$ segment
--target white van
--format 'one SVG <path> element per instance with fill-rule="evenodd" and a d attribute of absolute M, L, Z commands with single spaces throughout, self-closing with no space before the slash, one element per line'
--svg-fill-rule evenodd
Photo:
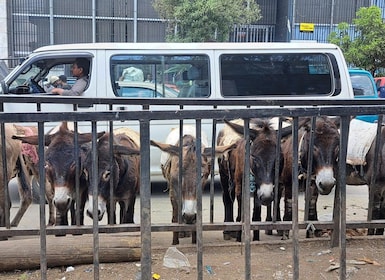
<path fill-rule="evenodd" d="M 332 98 L 343 99 L 350 99 L 354 97 L 346 64 L 342 52 L 336 45 L 316 43 L 296 43 L 102 43 L 55 45 L 39 48 L 32 53 L 1 82 L 1 94 L 20 94 L 33 96 L 44 93 L 44 84 L 53 76 L 66 75 L 69 81 L 74 81 L 70 71 L 72 63 L 78 58 L 87 58 L 90 63 L 89 83 L 82 97 L 91 98 L 112 98 L 121 97 L 129 99 L 142 98 L 196 98 L 219 99 L 233 98 L 246 99 L 315 99 L 319 100 Z M 170 128 L 179 124 L 168 120 L 151 123 L 151 138 L 160 141 L 165 140 Z M 9 112 L 27 112 L 36 111 L 36 105 L 27 104 L 4 104 L 4 111 Z M 61 105 L 43 104 L 41 110 L 47 112 L 73 111 L 72 105 Z M 160 176 L 159 159 L 159 151 L 154 147 L 151 158 L 151 174 Z M 108 111 L 107 105 L 96 104 L 90 107 L 78 108 L 79 111 Z M 141 110 L 140 106 L 113 105 L 113 110 Z M 116 123 L 116 126 L 129 125 L 138 128 L 138 123 Z M 208 130 L 206 134 L 210 135 L 211 127 L 206 123 L 202 123 Z M 98 124 L 98 128 L 105 129 L 104 124 Z"/>

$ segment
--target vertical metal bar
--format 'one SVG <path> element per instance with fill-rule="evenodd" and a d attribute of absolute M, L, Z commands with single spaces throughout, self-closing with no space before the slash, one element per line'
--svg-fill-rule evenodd
<path fill-rule="evenodd" d="M 44 126 L 44 123 L 40 122 L 38 124 L 38 139 L 39 145 L 38 149 L 39 163 L 39 172 L 40 198 L 39 202 L 40 210 L 40 263 L 41 279 L 47 279 L 47 260 L 46 227 L 45 204 L 46 203 L 45 199 L 45 179 L 46 177 L 44 165 L 45 165 L 45 157 L 44 153 L 45 149 Z"/>
<path fill-rule="evenodd" d="M 378 172 L 378 159 L 380 152 L 380 145 L 382 137 L 382 127 L 383 115 L 379 115 L 378 117 L 377 128 L 377 132 L 375 142 L 375 147 L 373 165 L 373 172 L 371 177 L 368 191 L 369 191 L 368 208 L 367 221 L 371 221 L 372 220 L 373 212 L 372 214 L 374 200 L 375 188 L 374 188 Z"/>
<path fill-rule="evenodd" d="M 244 127 L 245 147 L 245 151 L 244 174 L 242 188 L 242 209 L 243 213 L 242 217 L 243 221 L 243 234 L 244 238 L 243 238 L 245 253 L 244 259 L 245 261 L 245 280 L 251 279 L 251 252 L 250 243 L 251 239 L 250 236 L 251 232 L 250 217 L 250 147 L 249 124 L 250 119 L 244 119 Z"/>
<path fill-rule="evenodd" d="M 330 32 L 334 31 L 333 30 L 334 18 L 335 4 L 335 0 L 331 0 L 331 8 L 330 23 Z"/>
<path fill-rule="evenodd" d="M 210 178 L 210 223 L 214 223 L 214 205 L 215 185 L 215 157 L 216 137 L 216 132 L 217 120 L 213 118 L 212 131 L 212 142 L 211 144 L 212 150 L 210 162 L 211 168 L 210 173 L 211 171 Z M 214 106 L 215 110 L 216 106 Z"/>
<path fill-rule="evenodd" d="M 5 218 L 5 224 L 6 228 L 10 229 L 10 205 L 11 205 L 8 186 L 8 182 L 7 161 L 7 157 L 6 146 L 7 144 L 5 138 L 5 125 L 2 121 L 0 127 L 1 136 L 1 140 L 2 166 L 3 177 L 4 195 L 5 199 L 4 202 L 4 206 L 5 214 L 4 212 Z"/>
<path fill-rule="evenodd" d="M 79 207 L 81 202 L 80 193 L 80 164 L 78 158 L 79 160 L 79 149 L 76 147 L 79 147 L 78 142 L 78 123 L 74 121 L 74 144 L 75 150 L 74 148 L 75 168 L 75 189 L 76 197 L 75 202 L 77 207 L 74 209 L 76 209 L 75 213 L 76 225 L 80 225 L 81 224 L 80 217 L 80 207 Z M 73 218 L 72 216 L 71 219 Z M 73 222 L 72 220 L 71 223 Z"/>
<path fill-rule="evenodd" d="M 281 149 L 282 129 L 282 119 L 280 116 L 278 119 L 277 144 L 276 149 L 275 172 L 275 176 L 274 185 L 275 190 L 274 193 L 273 216 L 272 218 L 273 222 L 276 222 L 278 218 L 278 211 L 280 202 L 279 191 L 280 164 L 281 158 Z"/>
<path fill-rule="evenodd" d="M 96 41 L 96 0 L 92 0 L 92 42 L 95 43 Z"/>
<path fill-rule="evenodd" d="M 340 267 L 339 274 L 341 280 L 346 280 L 346 159 L 349 131 L 350 120 L 350 116 L 341 116 L 340 137 L 339 164 L 337 185 L 339 192 L 340 202 L 339 206 L 340 210 L 339 220 L 340 234 L 339 238 L 340 242 Z"/>
<path fill-rule="evenodd" d="M 114 222 L 114 217 L 116 217 L 116 205 L 114 201 L 114 191 L 113 184 L 115 173 L 114 175 L 115 169 L 111 167 L 113 166 L 114 162 L 113 141 L 114 137 L 113 136 L 113 121 L 109 122 L 109 151 L 110 159 L 109 157 L 111 169 L 110 170 L 111 173 L 109 182 L 110 186 L 109 193 L 109 203 L 110 205 L 109 210 L 110 208 L 109 214 L 108 212 L 110 223 L 108 224 L 113 224 Z M 110 108 L 110 112 L 111 110 L 113 108 Z M 122 218 L 121 216 L 120 219 Z"/>
<path fill-rule="evenodd" d="M 293 279 L 299 279 L 299 233 L 298 210 L 298 195 L 299 191 L 298 176 L 298 132 L 299 126 L 298 121 L 298 117 L 293 117 L 293 129 L 292 133 L 293 137 L 293 154 L 292 177 L 292 226 L 293 238 L 292 236 L 293 242 Z"/>
<path fill-rule="evenodd" d="M 141 220 L 141 279 L 152 279 L 151 270 L 151 199 L 150 165 L 150 125 L 148 120 L 140 120 L 140 145 L 141 149 L 140 166 L 140 198 Z"/>
<path fill-rule="evenodd" d="M 316 117 L 313 116 L 311 119 L 311 128 L 309 142 L 308 149 L 308 153 L 307 157 L 308 157 L 306 170 L 307 176 L 306 175 L 305 196 L 305 207 L 304 220 L 308 222 L 309 216 L 309 212 L 311 196 L 310 187 L 311 182 L 312 178 L 311 179 L 312 171 L 313 155 L 314 141 L 314 133 L 316 122 Z"/>
<path fill-rule="evenodd" d="M 53 12 L 54 8 L 54 0 L 49 0 L 49 35 L 50 45 L 53 45 L 55 43 L 54 38 L 54 16 Z"/>
<path fill-rule="evenodd" d="M 99 243 L 98 220 L 98 207 L 96 207 L 98 204 L 98 164 L 97 141 L 97 130 L 96 121 L 91 121 L 92 133 L 92 165 L 91 180 L 93 188 L 92 192 L 93 198 L 93 229 L 93 254 L 94 276 L 95 280 L 99 279 Z"/>
<path fill-rule="evenodd" d="M 138 24 L 138 0 L 134 0 L 134 9 L 133 24 L 134 28 L 133 32 L 134 36 L 134 43 L 138 42 L 137 41 L 138 33 L 137 31 L 138 27 L 137 28 Z"/>
<path fill-rule="evenodd" d="M 184 134 L 183 129 L 184 123 L 182 119 L 180 120 L 179 121 L 179 156 L 178 169 L 179 167 L 178 182 L 177 200 L 178 202 L 178 224 L 182 224 L 182 193 L 183 173 L 183 138 Z M 180 106 L 181 111 L 183 108 L 183 106 Z"/>
<path fill-rule="evenodd" d="M 202 221 L 202 181 L 201 177 L 202 169 L 202 160 L 201 156 L 202 150 L 201 124 L 201 120 L 196 118 L 196 155 L 197 159 L 196 166 L 196 180 L 197 184 L 196 188 L 197 206 L 196 232 L 197 242 L 197 279 L 203 279 L 203 236 L 202 232 L 203 228 Z"/>

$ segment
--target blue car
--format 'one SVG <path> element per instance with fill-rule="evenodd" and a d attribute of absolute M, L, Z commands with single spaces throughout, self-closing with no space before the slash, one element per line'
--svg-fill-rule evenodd
<path fill-rule="evenodd" d="M 359 69 L 349 69 L 349 72 L 354 93 L 354 98 L 367 99 L 378 98 L 377 88 L 373 77 L 371 73 L 365 70 Z M 373 123 L 377 122 L 379 116 L 375 115 L 360 115 L 355 118 L 367 122 Z"/>

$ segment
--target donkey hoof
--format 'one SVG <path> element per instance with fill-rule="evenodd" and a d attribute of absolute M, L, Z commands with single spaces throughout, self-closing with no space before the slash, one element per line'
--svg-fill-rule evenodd
<path fill-rule="evenodd" d="M 191 232 L 179 232 L 179 238 L 182 238 L 191 237 Z"/>
<path fill-rule="evenodd" d="M 223 232 L 223 239 L 226 240 L 231 240 L 232 238 L 231 233 L 229 232 Z"/>
<path fill-rule="evenodd" d="M 282 231 L 282 236 L 281 240 L 288 240 L 289 238 L 289 231 Z"/>
<path fill-rule="evenodd" d="M 306 238 L 309 238 L 322 237 L 324 233 L 322 230 L 318 229 L 319 230 L 310 230 L 306 231 Z"/>
<path fill-rule="evenodd" d="M 224 230 L 223 235 L 224 240 L 230 240 L 238 237 L 238 233 L 235 231 L 225 231 Z"/>

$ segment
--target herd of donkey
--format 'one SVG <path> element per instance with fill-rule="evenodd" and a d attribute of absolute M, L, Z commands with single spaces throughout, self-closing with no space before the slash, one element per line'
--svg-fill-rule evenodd
<path fill-rule="evenodd" d="M 140 190 L 140 138 L 139 133 L 128 128 L 117 128 L 113 134 L 99 132 L 97 136 L 97 180 L 92 177 L 93 163 L 96 157 L 92 150 L 92 133 L 79 133 L 75 145 L 73 128 L 66 121 L 44 136 L 45 154 L 46 200 L 49 206 L 49 218 L 48 225 L 68 225 L 68 211 L 70 211 L 71 223 L 75 224 L 74 217 L 76 209 L 80 210 L 80 220 L 83 225 L 84 212 L 92 218 L 96 212 L 100 221 L 106 212 L 108 216 L 108 223 L 117 223 L 115 211 L 117 202 L 120 206 L 119 223 L 133 223 L 136 196 Z M 312 130 L 310 118 L 299 118 L 298 138 L 293 138 L 291 125 L 285 126 L 281 131 L 281 139 L 277 139 L 277 130 L 270 119 L 249 119 L 250 178 L 252 182 L 254 206 L 252 217 L 252 221 L 261 221 L 261 207 L 271 205 L 275 196 L 274 192 L 278 191 L 278 197 L 284 199 L 284 210 L 283 221 L 292 220 L 292 166 L 297 163 L 300 179 L 311 177 L 308 220 L 317 220 L 317 199 L 319 194 L 328 195 L 336 184 L 340 139 L 339 125 L 337 118 L 317 117 Z M 224 222 L 233 222 L 235 200 L 238 206 L 236 220 L 241 222 L 242 186 L 245 170 L 246 141 L 244 135 L 244 121 L 239 119 L 226 122 L 218 135 L 215 153 L 208 146 L 207 136 L 202 132 L 201 139 L 201 160 L 197 160 L 197 141 L 194 126 L 184 125 L 182 144 L 179 138 L 179 128 L 173 129 L 163 143 L 151 140 L 150 143 L 162 151 L 160 167 L 167 182 L 172 209 L 172 223 L 178 223 L 179 210 L 184 223 L 195 224 L 197 211 L 196 186 L 200 184 L 203 188 L 211 172 L 211 157 L 214 153 L 217 158 L 224 206 Z M 6 226 L 5 211 L 11 207 L 10 199 L 5 199 L 5 183 L 16 176 L 19 184 L 20 206 L 10 225 L 15 228 L 32 202 L 32 181 L 39 177 L 39 161 L 38 152 L 39 138 L 36 127 L 30 127 L 13 124 L 5 124 L 5 141 L 6 161 L 6 165 L 7 174 L 0 172 L 0 227 Z M 366 123 L 356 120 L 352 120 L 349 141 L 350 146 L 356 145 L 350 139 L 362 138 L 362 126 L 373 127 L 369 142 L 363 143 L 365 148 L 355 148 L 362 153 L 347 162 L 348 169 L 347 184 L 369 184 L 373 172 L 376 125 Z M 385 219 L 385 210 L 383 188 L 385 181 L 385 166 L 382 162 L 385 157 L 385 133 L 383 127 L 376 173 L 374 203 L 372 215 L 373 219 Z M 298 163 L 293 161 L 293 139 L 298 139 Z M 235 238 L 241 240 L 241 232 L 223 232 L 225 239 Z M 97 205 L 93 205 L 93 184 L 98 181 L 98 194 Z M 275 173 L 277 158 L 279 159 L 279 182 L 275 182 Z M 174 231 L 172 245 L 179 244 L 179 233 Z M 202 165 L 200 183 L 197 174 L 197 163 Z M 383 229 L 373 229 L 368 234 L 383 234 Z M 76 180 L 79 180 L 79 198 L 75 198 L 76 193 Z M 259 230 L 253 232 L 253 240 L 259 240 Z M 179 183 L 179 168 L 182 167 L 182 182 Z M 283 238 L 289 238 L 289 231 L 283 231 Z M 196 235 L 192 233 L 192 243 L 196 242 Z M 181 191 L 182 201 L 177 201 Z M 357 133 L 351 128 L 357 126 Z M 307 163 L 310 154 L 311 164 Z M 181 154 L 183 163 L 179 164 Z M 277 220 L 281 219 L 279 210 Z M 281 156 L 276 156 L 278 150 Z M 111 160 L 111 146 L 113 155 Z"/>

